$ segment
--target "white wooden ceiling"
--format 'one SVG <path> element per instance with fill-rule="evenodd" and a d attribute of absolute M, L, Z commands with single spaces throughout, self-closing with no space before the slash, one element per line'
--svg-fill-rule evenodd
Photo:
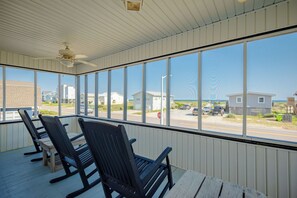
<path fill-rule="evenodd" d="M 229 18 L 274 4 L 284 0 L 248 0 L 243 5 L 236 0 L 144 0 L 143 10 L 139 13 L 125 12 L 122 0 L 0 0 L 0 49 L 26 55 L 35 57 L 52 56 L 57 56 L 59 49 L 63 48 L 62 42 L 69 42 L 71 49 L 76 53 L 82 53 L 89 56 L 89 60 L 118 52 L 124 50 L 149 42 L 173 35 Z"/>

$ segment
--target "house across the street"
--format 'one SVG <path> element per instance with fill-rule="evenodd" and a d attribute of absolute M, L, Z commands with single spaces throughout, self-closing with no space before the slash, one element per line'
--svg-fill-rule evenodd
<path fill-rule="evenodd" d="M 123 104 L 124 101 L 123 96 L 124 95 L 122 95 L 117 92 L 111 92 L 111 102 L 112 106 L 114 104 Z M 103 93 L 98 95 L 98 104 L 103 105 L 107 105 L 107 94 L 108 96 L 107 92 L 105 92 Z"/>
<path fill-rule="evenodd" d="M 151 111 L 156 110 L 160 110 L 161 108 L 161 92 L 146 91 L 146 110 Z M 137 93 L 133 94 L 133 106 L 135 110 L 141 110 L 142 98 L 142 93 L 141 91 L 139 92 L 135 92 Z M 163 108 L 166 108 L 166 93 L 163 93 Z M 170 96 L 170 104 L 171 106 L 174 102 L 173 96 Z"/>
<path fill-rule="evenodd" d="M 272 97 L 276 95 L 274 94 L 269 93 L 253 92 L 247 92 L 247 115 L 251 115 L 266 114 L 271 113 L 272 105 Z M 243 113 L 243 94 L 241 93 L 238 93 L 234 94 L 227 95 L 229 98 L 228 103 L 229 101 L 229 113 L 237 114 L 238 115 L 242 115 Z"/>

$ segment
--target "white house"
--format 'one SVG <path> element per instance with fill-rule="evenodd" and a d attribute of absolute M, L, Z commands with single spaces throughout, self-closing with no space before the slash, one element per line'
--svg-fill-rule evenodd
<path fill-rule="evenodd" d="M 62 84 L 61 87 L 61 102 L 64 103 L 71 103 L 75 102 L 75 87 L 65 84 Z"/>
<path fill-rule="evenodd" d="M 123 96 L 116 92 L 111 92 L 111 104 L 123 104 L 124 98 L 123 100 Z M 107 100 L 108 102 L 107 96 L 107 92 L 105 92 L 101 94 L 98 94 L 98 104 L 101 105 L 107 105 Z M 88 104 L 94 104 L 95 102 L 95 94 L 93 93 L 88 93 Z M 80 95 L 81 100 L 81 104 L 83 104 L 84 103 L 85 95 L 83 94 Z"/>
<path fill-rule="evenodd" d="M 111 104 L 123 104 L 124 100 L 123 96 L 116 92 L 111 92 Z M 103 93 L 98 95 L 98 104 L 101 105 L 107 105 L 107 92 L 105 92 Z"/>
<path fill-rule="evenodd" d="M 146 110 L 152 111 L 153 110 L 160 110 L 161 108 L 161 92 L 146 91 Z M 141 91 L 134 94 L 133 95 L 133 106 L 135 110 L 141 110 L 142 97 L 142 93 Z M 166 93 L 163 93 L 163 108 L 166 108 Z M 170 104 L 171 106 L 174 102 L 173 96 L 170 96 Z"/>
<path fill-rule="evenodd" d="M 247 115 L 254 115 L 271 113 L 272 105 L 272 97 L 276 95 L 275 94 L 256 92 L 247 92 Z M 234 94 L 227 95 L 229 98 L 228 103 L 229 101 L 229 112 L 235 114 L 242 115 L 243 113 L 243 94 L 241 93 L 238 93 Z"/>
<path fill-rule="evenodd" d="M 53 91 L 42 91 L 42 101 L 45 102 L 57 102 L 57 93 Z"/>

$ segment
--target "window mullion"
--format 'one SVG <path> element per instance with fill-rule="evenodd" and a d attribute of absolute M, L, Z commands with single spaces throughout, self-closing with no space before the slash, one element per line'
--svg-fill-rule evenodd
<path fill-rule="evenodd" d="M 86 74 L 84 77 L 85 79 L 85 83 L 84 81 L 85 85 L 84 83 L 85 89 L 85 96 L 84 101 L 85 99 L 84 105 L 85 103 L 84 108 L 85 108 L 84 111 L 85 111 L 84 114 L 87 115 L 88 115 L 88 77 Z"/>
<path fill-rule="evenodd" d="M 34 71 L 34 117 L 37 118 L 37 103 L 38 105 L 37 98 L 37 83 L 38 75 L 37 71 Z"/>
<path fill-rule="evenodd" d="M 171 82 L 170 84 L 171 80 L 171 58 L 168 58 L 167 60 L 166 75 L 167 75 L 166 82 L 167 83 L 166 86 L 166 125 L 169 126 L 170 126 L 170 112 L 171 96 L 170 98 L 171 92 L 170 94 L 171 88 Z M 160 99 L 163 100 L 163 99 L 164 98 Z"/>
<path fill-rule="evenodd" d="M 1 109 L 3 109 L 2 113 L 3 111 L 3 121 L 7 120 L 6 119 L 6 68 L 4 65 L 2 68 L 3 73 L 2 74 L 3 80 L 2 78 L 3 82 L 3 108 Z"/>
<path fill-rule="evenodd" d="M 95 107 L 94 109 L 95 113 L 95 117 L 98 117 L 98 72 L 96 72 L 95 75 L 95 92 L 94 101 L 95 99 L 94 103 Z"/>
<path fill-rule="evenodd" d="M 75 104 L 76 108 L 76 114 L 80 114 L 80 76 L 76 76 L 76 106 Z"/>
<path fill-rule="evenodd" d="M 123 119 L 126 120 L 127 120 L 127 67 L 124 67 L 124 106 Z"/>
<path fill-rule="evenodd" d="M 247 44 L 245 41 L 243 47 L 244 47 L 243 52 L 243 126 L 242 130 L 243 134 L 243 137 L 246 137 L 246 121 L 247 105 Z"/>
<path fill-rule="evenodd" d="M 61 74 L 58 74 L 58 91 L 57 89 L 58 93 L 58 115 L 61 116 L 61 96 L 62 98 L 61 89 Z"/>
<path fill-rule="evenodd" d="M 109 118 L 110 120 L 111 116 L 111 70 L 108 70 L 108 86 L 107 101 L 107 118 Z"/>
<path fill-rule="evenodd" d="M 146 123 L 146 63 L 143 63 L 142 76 L 142 122 L 145 123 Z"/>
<path fill-rule="evenodd" d="M 202 129 L 202 57 L 201 53 L 203 52 L 198 52 L 198 130 L 201 131 Z"/>

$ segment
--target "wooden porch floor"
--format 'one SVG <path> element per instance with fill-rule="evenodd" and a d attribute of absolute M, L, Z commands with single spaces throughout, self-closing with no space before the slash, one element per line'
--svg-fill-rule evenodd
<path fill-rule="evenodd" d="M 0 153 L 0 198 L 32 197 L 30 198 L 39 197 L 50 197 L 57 198 L 64 197 L 68 194 L 82 187 L 82 184 L 78 174 L 71 177 L 60 182 L 54 184 L 50 184 L 49 180 L 65 173 L 63 170 L 58 171 L 54 173 L 51 173 L 49 168 L 42 165 L 42 161 L 36 162 L 31 162 L 30 160 L 36 157 L 41 156 L 41 154 L 37 154 L 33 156 L 24 156 L 23 153 L 33 151 L 33 147 L 27 147 L 21 149 Z M 103 189 L 101 184 L 94 187 L 86 192 L 80 195 L 79 197 L 104 197 Z M 185 172 L 185 170 L 174 167 L 172 167 L 173 177 L 175 183 Z M 98 177 L 97 173 L 94 178 Z"/>

